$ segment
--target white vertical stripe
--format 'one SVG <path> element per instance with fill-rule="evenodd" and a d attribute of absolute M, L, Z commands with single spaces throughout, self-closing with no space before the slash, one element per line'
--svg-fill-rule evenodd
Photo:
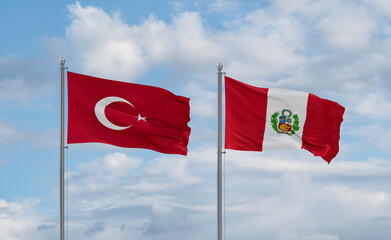
<path fill-rule="evenodd" d="M 269 89 L 268 94 L 268 101 L 267 108 L 266 123 L 263 142 L 263 151 L 268 151 L 284 149 L 300 149 L 302 145 L 302 139 L 303 127 L 306 119 L 306 115 L 308 98 L 308 93 L 282 89 Z M 292 112 L 291 121 L 291 125 L 293 124 L 294 120 L 292 116 L 297 113 L 299 120 L 299 130 L 291 135 L 278 133 L 273 129 L 271 121 L 271 117 L 275 112 L 279 112 L 281 114 L 283 109 L 287 109 Z M 284 115 L 288 115 L 288 111 L 286 111 Z M 277 116 L 277 127 L 279 119 Z"/>

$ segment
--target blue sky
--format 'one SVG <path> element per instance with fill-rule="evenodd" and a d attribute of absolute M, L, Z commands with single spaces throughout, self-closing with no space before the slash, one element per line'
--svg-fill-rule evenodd
<path fill-rule="evenodd" d="M 59 57 L 65 58 L 70 71 L 111 79 L 157 86 L 191 98 L 191 132 L 188 156 L 166 155 L 147 150 L 118 148 L 101 144 L 87 144 L 71 145 L 67 151 L 68 167 L 69 239 L 215 239 L 217 234 L 216 219 L 216 104 L 216 64 L 221 61 L 228 76 L 259 87 L 277 87 L 309 92 L 338 102 L 346 108 L 341 130 L 340 152 L 330 165 L 305 150 L 261 153 L 228 151 L 225 157 L 226 177 L 226 239 L 313 240 L 391 239 L 391 150 L 389 146 L 391 109 L 391 4 L 388 0 L 332 1 L 311 0 L 241 1 L 231 0 L 199 1 L 22 1 L 0 0 L 0 196 L 0 239 L 56 239 L 58 234 L 59 110 Z"/>

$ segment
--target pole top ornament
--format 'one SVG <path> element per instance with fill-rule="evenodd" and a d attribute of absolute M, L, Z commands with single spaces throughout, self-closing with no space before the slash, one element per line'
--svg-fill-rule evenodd
<path fill-rule="evenodd" d="M 217 70 L 220 71 L 222 70 L 223 66 L 223 64 L 219 63 L 217 65 Z"/>

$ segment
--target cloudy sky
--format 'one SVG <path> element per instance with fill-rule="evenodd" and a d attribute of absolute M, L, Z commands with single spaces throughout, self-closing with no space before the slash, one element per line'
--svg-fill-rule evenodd
<path fill-rule="evenodd" d="M 187 157 L 161 154 L 148 150 L 119 148 L 101 144 L 71 144 L 66 152 L 68 175 L 68 239 L 133 239 L 138 240 L 217 239 L 216 187 L 217 103 L 216 63 L 221 62 L 227 75 L 246 83 L 261 87 L 276 87 L 308 92 L 336 101 L 346 108 L 341 130 L 340 152 L 330 164 L 304 150 L 262 153 L 254 152 L 226 151 L 225 159 L 225 239 L 310 240 L 391 240 L 391 94 L 391 2 L 387 0 L 278 0 L 274 1 L 200 0 L 169 1 L 115 0 L 46 1 L 0 0 L 0 240 L 30 239 L 51 240 L 59 237 L 58 205 L 59 145 L 59 57 L 65 58 L 70 71 L 111 79 L 157 86 L 190 98 L 191 111 L 189 153 Z"/>

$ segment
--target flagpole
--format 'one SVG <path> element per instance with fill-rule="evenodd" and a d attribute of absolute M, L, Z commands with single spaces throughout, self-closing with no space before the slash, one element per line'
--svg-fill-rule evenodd
<path fill-rule="evenodd" d="M 218 87 L 218 148 L 217 155 L 218 165 L 217 176 L 218 194 L 217 198 L 218 198 L 217 204 L 218 208 L 217 207 L 218 223 L 218 240 L 222 240 L 222 73 L 223 64 L 219 63 L 217 65 Z"/>
<path fill-rule="evenodd" d="M 64 228 L 64 207 L 64 154 L 64 147 L 65 149 L 64 142 L 64 81 L 65 59 L 61 58 L 60 57 L 59 64 L 60 62 L 61 82 L 61 97 L 60 126 L 60 181 L 59 185 L 60 191 L 60 240 L 64 240 L 65 233 Z"/>

